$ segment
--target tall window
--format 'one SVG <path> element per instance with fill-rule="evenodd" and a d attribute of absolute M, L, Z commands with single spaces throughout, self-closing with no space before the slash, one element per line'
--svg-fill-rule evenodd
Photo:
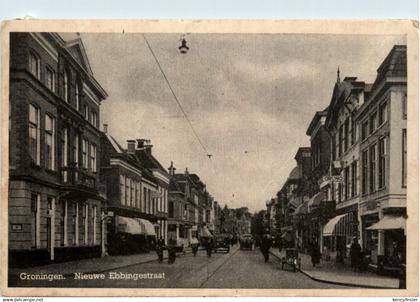
<path fill-rule="evenodd" d="M 85 170 L 86 169 L 88 168 L 87 153 L 88 145 L 88 141 L 85 139 L 83 139 L 82 142 L 82 166 Z"/>
<path fill-rule="evenodd" d="M 38 165 L 40 164 L 40 113 L 38 108 L 31 104 L 29 106 L 29 150 L 30 156 L 33 162 Z"/>
<path fill-rule="evenodd" d="M 386 172 L 386 142 L 385 138 L 381 138 L 379 141 L 378 160 L 378 188 L 382 188 L 385 186 Z"/>
<path fill-rule="evenodd" d="M 362 194 L 366 194 L 367 193 L 368 183 L 368 170 L 369 172 L 368 165 L 368 150 L 364 150 L 362 153 Z"/>
<path fill-rule="evenodd" d="M 84 116 L 87 121 L 89 118 L 89 109 L 88 105 L 84 105 Z"/>
<path fill-rule="evenodd" d="M 367 138 L 368 132 L 369 123 L 368 120 L 366 120 L 362 123 L 361 128 L 362 128 L 361 131 L 361 139 L 363 140 Z"/>
<path fill-rule="evenodd" d="M 170 218 L 174 218 L 174 203 L 171 201 L 169 201 L 168 204 L 168 217 Z"/>
<path fill-rule="evenodd" d="M 344 152 L 348 150 L 349 136 L 349 119 L 348 117 L 345 121 L 344 126 Z"/>
<path fill-rule="evenodd" d="M 130 178 L 126 177 L 125 182 L 125 205 L 130 205 Z"/>
<path fill-rule="evenodd" d="M 62 131 L 62 137 L 61 142 L 62 148 L 61 153 L 62 151 L 62 166 L 63 168 L 68 166 L 68 130 L 65 126 Z M 63 174 L 63 181 L 66 182 L 67 182 L 67 171 L 64 171 Z"/>
<path fill-rule="evenodd" d="M 347 200 L 349 198 L 350 194 L 350 168 L 348 167 L 346 167 L 344 173 L 344 183 L 345 187 L 344 188 L 344 200 Z"/>
<path fill-rule="evenodd" d="M 135 184 L 134 180 L 131 180 L 130 185 L 130 205 L 131 207 L 135 207 Z"/>
<path fill-rule="evenodd" d="M 351 165 L 351 196 L 354 197 L 357 195 L 357 161 L 354 161 Z"/>
<path fill-rule="evenodd" d="M 70 87 L 68 71 L 64 71 L 64 84 L 63 88 L 64 96 L 64 100 L 67 102 L 69 102 L 69 93 Z"/>
<path fill-rule="evenodd" d="M 338 156 L 341 156 L 343 151 L 343 125 L 341 125 L 339 129 L 339 139 L 338 143 L 339 145 Z"/>
<path fill-rule="evenodd" d="M 78 112 L 80 109 L 80 96 L 79 85 L 76 81 L 75 88 L 75 92 L 76 108 Z"/>
<path fill-rule="evenodd" d="M 351 132 L 350 137 L 350 141 L 351 139 L 350 143 L 351 145 L 355 144 L 356 140 L 356 124 L 354 120 L 353 116 L 352 114 L 350 121 L 351 121 L 350 132 Z"/>
<path fill-rule="evenodd" d="M 40 194 L 32 193 L 31 196 L 31 208 L 32 238 L 32 246 L 36 248 L 40 248 Z"/>
<path fill-rule="evenodd" d="M 406 92 L 403 96 L 402 101 L 402 114 L 403 119 L 407 119 L 407 94 Z"/>
<path fill-rule="evenodd" d="M 139 208 L 140 210 L 140 182 L 136 182 L 135 184 L 136 194 L 135 192 L 136 200 L 135 198 L 136 202 L 136 208 Z"/>
<path fill-rule="evenodd" d="M 377 125 L 377 113 L 376 111 L 370 115 L 369 122 L 369 134 L 371 133 L 376 129 Z"/>
<path fill-rule="evenodd" d="M 385 102 L 379 106 L 379 111 L 378 124 L 381 125 L 385 122 L 387 121 L 387 103 Z"/>
<path fill-rule="evenodd" d="M 370 159 L 369 176 L 369 188 L 370 192 L 374 192 L 376 189 L 376 143 L 369 148 Z"/>
<path fill-rule="evenodd" d="M 92 144 L 91 143 L 90 150 L 90 167 L 92 172 L 96 172 L 97 170 L 96 153 L 96 145 Z"/>
<path fill-rule="evenodd" d="M 143 204 L 142 208 L 143 212 L 147 213 L 147 190 L 144 186 L 143 189 L 143 194 L 142 196 Z"/>
<path fill-rule="evenodd" d="M 46 168 L 50 170 L 54 170 L 55 168 L 55 119 L 48 115 L 46 115 L 45 120 L 45 162 Z"/>
<path fill-rule="evenodd" d="M 51 68 L 47 67 L 46 70 L 46 84 L 49 89 L 53 92 L 55 92 L 55 73 Z"/>
<path fill-rule="evenodd" d="M 37 54 L 36 54 L 32 51 L 30 51 L 29 54 L 29 69 L 30 73 L 34 75 L 37 79 L 40 79 L 40 60 Z"/>
<path fill-rule="evenodd" d="M 76 167 L 78 166 L 79 146 L 79 135 L 77 132 L 74 136 L 73 143 L 73 162 L 74 162 Z"/>
<path fill-rule="evenodd" d="M 408 130 L 404 129 L 402 131 L 402 186 L 405 187 L 406 187 L 407 183 L 407 131 Z"/>
<path fill-rule="evenodd" d="M 97 243 L 97 230 L 96 232 L 97 226 L 97 206 L 95 205 L 94 204 L 92 212 L 93 220 L 93 244 L 96 245 Z"/>
<path fill-rule="evenodd" d="M 91 124 L 96 127 L 97 127 L 97 114 L 96 112 L 92 110 L 91 113 Z"/>
<path fill-rule="evenodd" d="M 125 177 L 124 175 L 120 175 L 120 201 L 122 205 L 125 205 Z"/>

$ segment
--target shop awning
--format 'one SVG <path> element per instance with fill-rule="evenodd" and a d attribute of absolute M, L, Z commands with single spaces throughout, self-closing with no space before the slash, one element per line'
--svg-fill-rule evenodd
<path fill-rule="evenodd" d="M 345 235 L 345 232 L 342 230 L 346 228 L 345 227 L 347 223 L 350 223 L 350 221 L 352 213 L 348 213 L 336 216 L 329 221 L 327 223 L 324 227 L 323 230 L 323 236 L 330 236 Z"/>
<path fill-rule="evenodd" d="M 145 231 L 146 235 L 151 236 L 156 236 L 155 228 L 153 224 L 149 221 L 145 219 L 138 218 L 139 223 L 142 225 Z"/>
<path fill-rule="evenodd" d="M 405 230 L 406 226 L 406 220 L 404 217 L 400 216 L 385 215 L 381 220 L 371 226 L 366 228 L 368 230 L 386 230 L 397 229 L 401 229 Z"/>
<path fill-rule="evenodd" d="M 206 226 L 203 226 L 203 227 L 199 229 L 199 237 L 213 237 L 213 236 L 210 232 Z"/>
<path fill-rule="evenodd" d="M 125 233 L 129 233 L 134 235 L 145 234 L 145 231 L 141 224 L 135 219 L 126 217 L 118 216 L 118 232 Z"/>
<path fill-rule="evenodd" d="M 308 205 L 309 211 L 312 209 L 317 207 L 321 205 L 322 201 L 323 201 L 326 199 L 326 195 L 325 192 L 321 191 L 314 195 L 309 201 Z"/>

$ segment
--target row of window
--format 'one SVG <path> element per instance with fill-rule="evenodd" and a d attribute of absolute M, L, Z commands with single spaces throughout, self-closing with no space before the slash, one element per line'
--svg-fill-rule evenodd
<path fill-rule="evenodd" d="M 376 191 L 385 187 L 386 175 L 386 162 L 387 150 L 386 138 L 384 137 L 379 139 L 379 141 L 369 146 L 369 147 L 362 151 L 362 194 L 372 193 Z"/>
<path fill-rule="evenodd" d="M 32 104 L 29 104 L 29 153 L 32 160 L 36 165 L 41 165 L 41 131 L 40 112 L 39 108 Z M 56 119 L 48 114 L 45 114 L 45 120 L 44 131 L 45 135 L 44 140 L 45 154 L 44 163 L 47 170 L 57 170 L 55 157 L 56 151 Z M 90 143 L 87 139 L 83 138 L 82 141 L 82 168 L 88 170 L 89 168 L 91 172 L 97 172 L 97 148 L 94 143 Z M 62 153 L 62 167 L 68 167 L 69 165 L 68 153 L 69 149 L 69 132 L 67 127 L 64 127 L 62 133 L 61 141 Z M 76 133 L 72 140 L 72 152 L 73 162 L 77 168 L 79 165 L 79 136 L 81 135 Z"/>
<path fill-rule="evenodd" d="M 145 213 L 151 214 L 155 214 L 159 211 L 160 212 L 166 212 L 167 194 L 165 189 L 160 186 L 158 192 L 160 197 L 152 195 L 156 192 L 143 186 L 143 191 L 142 189 L 141 182 L 135 180 L 131 178 L 124 175 L 120 175 L 120 201 L 122 205 L 133 207 L 138 209 Z"/>
<path fill-rule="evenodd" d="M 53 240 L 60 246 L 98 244 L 97 231 L 97 222 L 100 221 L 98 210 L 96 205 L 91 205 L 79 203 L 73 203 L 69 204 L 66 200 L 57 203 L 55 197 L 47 196 L 47 208 L 49 212 L 48 217 L 55 217 L 55 219 L 50 219 L 49 228 L 55 227 L 55 238 L 51 239 L 49 235 L 47 240 Z M 41 194 L 37 193 L 31 193 L 31 213 L 32 235 L 32 246 L 35 248 L 41 248 L 41 234 L 40 230 L 41 222 Z M 51 246 L 52 242 L 46 242 L 46 246 Z M 52 231 L 50 229 L 46 231 Z"/>
<path fill-rule="evenodd" d="M 99 127 L 99 123 L 98 114 L 95 110 L 89 108 L 87 103 L 84 104 L 83 109 L 81 106 L 81 91 L 79 83 L 76 80 L 75 87 L 75 93 L 74 97 L 75 101 L 75 106 L 77 111 L 82 113 L 86 120 L 90 122 L 94 127 Z M 39 57 L 32 49 L 29 54 L 29 69 L 30 73 L 34 75 L 37 79 L 41 81 L 41 65 Z M 45 69 L 45 84 L 50 91 L 56 93 L 56 75 L 55 71 L 51 68 L 47 66 Z M 70 76 L 68 71 L 64 71 L 63 76 L 63 94 L 62 96 L 65 102 L 70 103 L 71 85 Z"/>

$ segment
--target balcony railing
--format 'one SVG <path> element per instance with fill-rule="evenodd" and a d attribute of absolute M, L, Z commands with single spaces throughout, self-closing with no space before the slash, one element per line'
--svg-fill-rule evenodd
<path fill-rule="evenodd" d="M 95 176 L 90 175 L 84 170 L 77 167 L 73 164 L 73 165 L 66 167 L 61 168 L 61 179 L 64 184 L 71 186 L 78 186 L 87 188 L 92 189 L 97 189 L 97 185 Z"/>

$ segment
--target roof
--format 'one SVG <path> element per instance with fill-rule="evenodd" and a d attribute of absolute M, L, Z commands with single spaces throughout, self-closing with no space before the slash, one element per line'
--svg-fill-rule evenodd
<path fill-rule="evenodd" d="M 299 173 L 299 169 L 297 165 L 296 168 L 295 166 L 289 174 L 288 180 L 296 179 L 296 180 L 300 178 Z"/>
<path fill-rule="evenodd" d="M 314 116 L 310 123 L 306 132 L 306 135 L 310 136 L 314 130 L 315 128 L 322 116 L 327 116 L 328 111 L 328 107 L 322 111 L 317 111 Z"/>

